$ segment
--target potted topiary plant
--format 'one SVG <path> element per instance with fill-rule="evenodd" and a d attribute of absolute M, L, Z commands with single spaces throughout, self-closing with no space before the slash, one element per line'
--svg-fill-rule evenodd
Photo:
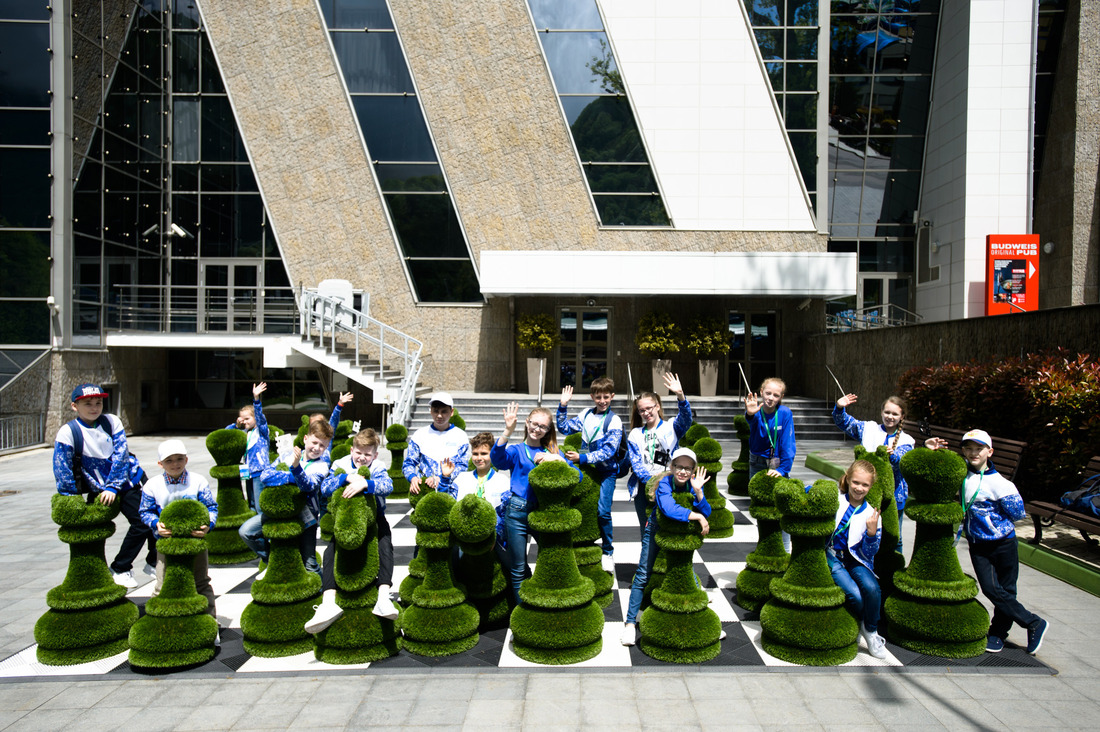
<path fill-rule="evenodd" d="M 731 346 L 731 334 L 727 324 L 717 317 L 698 317 L 690 323 L 684 343 L 685 349 L 699 358 L 700 396 L 715 396 L 717 391 L 718 369 L 718 357 L 728 354 Z"/>
<path fill-rule="evenodd" d="M 655 311 L 642 317 L 639 321 L 635 338 L 635 342 L 639 350 L 652 359 L 652 372 L 653 392 L 661 396 L 667 396 L 668 392 L 663 383 L 663 374 L 671 370 L 671 359 L 668 358 L 669 354 L 679 352 L 681 345 L 680 328 L 668 313 Z"/>
<path fill-rule="evenodd" d="M 516 342 L 520 349 L 534 352 L 535 356 L 527 358 L 528 386 L 529 393 L 539 395 L 540 373 L 545 380 L 546 370 L 546 357 L 560 342 L 559 330 L 553 317 L 547 313 L 521 315 L 516 321 Z"/>

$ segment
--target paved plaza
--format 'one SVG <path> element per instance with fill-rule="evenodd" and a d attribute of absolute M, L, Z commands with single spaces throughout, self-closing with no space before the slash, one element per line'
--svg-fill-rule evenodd
<path fill-rule="evenodd" d="M 663 666 L 608 668 L 473 669 L 438 666 L 429 670 L 393 667 L 360 674 L 228 674 L 216 677 L 106 675 L 95 679 L 67 677 L 38 681 L 0 677 L 0 730 L 137 729 L 358 729 L 375 726 L 390 729 L 429 727 L 483 729 L 667 728 L 671 729 L 858 728 L 1030 728 L 1095 729 L 1100 727 L 1100 622 L 1095 597 L 1023 565 L 1020 577 L 1020 598 L 1026 606 L 1051 621 L 1051 629 L 1038 656 L 1055 674 L 992 668 L 876 667 L 833 669 L 763 666 L 736 669 Z M 34 621 L 46 610 L 45 593 L 63 580 L 69 549 L 57 539 L 47 506 L 53 489 L 49 449 L 0 458 L 0 506 L 9 518 L 0 540 L 0 661 L 32 646 Z M 155 447 L 163 437 L 131 437 L 131 448 L 147 469 L 155 469 Z M 199 437 L 186 438 L 194 470 L 205 473 L 212 463 Z M 912 548 L 913 523 L 904 524 L 906 548 Z M 807 481 L 820 476 L 800 467 L 794 475 Z M 121 532 L 108 541 L 108 557 L 116 551 Z M 1024 631 L 1015 628 L 1009 642 L 1024 643 Z M 964 547 L 958 554 L 967 572 L 970 562 Z"/>

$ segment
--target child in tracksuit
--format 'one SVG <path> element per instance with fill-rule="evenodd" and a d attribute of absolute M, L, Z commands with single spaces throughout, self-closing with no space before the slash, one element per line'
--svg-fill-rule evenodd
<path fill-rule="evenodd" d="M 144 542 L 149 544 L 144 573 L 153 575 L 156 558 L 154 546 L 155 539 L 140 518 L 141 485 L 145 482 L 145 475 L 135 457 L 130 454 L 122 422 L 116 415 L 104 413 L 104 403 L 108 395 L 98 385 L 87 383 L 76 386 L 71 395 L 71 408 L 78 415 L 75 419 L 61 426 L 55 438 L 53 458 L 53 467 L 57 491 L 62 495 L 88 494 L 89 500 L 97 500 L 106 506 L 120 500 L 120 508 L 130 525 L 117 554 L 110 566 L 115 582 L 129 589 L 138 586 L 131 570 Z M 80 445 L 80 474 L 73 471 L 76 445 Z"/>
<path fill-rule="evenodd" d="M 613 550 L 613 532 L 611 510 L 618 468 L 612 461 L 623 438 L 621 419 L 609 409 L 614 396 L 614 383 L 609 377 L 599 377 L 592 382 L 589 393 L 596 407 L 582 411 L 579 417 L 568 419 L 567 406 L 573 394 L 573 386 L 563 387 L 556 417 L 558 431 L 564 435 L 582 433 L 581 452 L 567 451 L 563 453 L 567 459 L 579 465 L 588 465 L 596 472 L 600 487 L 600 495 L 597 509 L 597 518 L 602 544 L 602 567 L 604 571 L 614 572 Z"/>
<path fill-rule="evenodd" d="M 678 376 L 667 372 L 663 374 L 664 387 L 675 395 L 678 401 L 678 414 L 672 422 L 665 421 L 659 396 L 651 392 L 643 392 L 636 398 L 631 420 L 631 430 L 628 437 L 628 454 L 631 462 L 632 474 L 628 481 L 628 491 L 634 502 L 641 532 L 644 540 L 649 505 L 646 492 L 646 483 L 654 475 L 666 470 L 671 460 L 671 455 L 677 450 L 680 440 L 691 426 L 693 418 L 691 406 L 684 393 Z"/>
<path fill-rule="evenodd" d="M 344 498 L 351 498 L 363 492 L 374 496 L 377 508 L 376 519 L 378 542 L 379 568 L 375 584 L 378 588 L 378 596 L 372 612 L 381 617 L 392 620 L 397 618 L 398 611 L 390 596 L 393 571 L 393 553 L 391 528 L 385 516 L 386 496 L 393 492 L 393 483 L 384 466 L 376 459 L 381 441 L 375 429 L 367 428 L 354 435 L 350 454 L 333 463 L 333 472 L 322 480 L 320 491 L 325 501 L 340 489 Z M 329 543 L 323 556 L 322 587 L 322 603 L 315 607 L 315 614 L 305 625 L 306 632 L 317 633 L 327 628 L 342 615 L 343 611 L 336 603 L 335 560 L 335 541 Z M 360 475 L 359 469 L 369 465 L 370 478 Z"/>
<path fill-rule="evenodd" d="M 245 488 L 248 505 L 259 514 L 258 496 L 259 492 L 255 490 L 255 483 L 254 479 L 258 479 L 265 463 L 261 456 L 268 456 L 270 449 L 270 435 L 267 421 L 262 412 L 261 396 L 267 388 L 266 382 L 252 385 L 253 403 L 241 408 L 236 421 L 226 426 L 225 429 L 239 429 L 245 431 L 247 439 L 246 451 L 241 468 L 241 478 Z"/>
<path fill-rule="evenodd" d="M 1013 483 L 998 473 L 990 462 L 993 450 L 990 436 L 984 430 L 974 429 L 963 434 L 961 449 L 968 466 L 968 473 L 960 490 L 960 502 L 966 512 L 959 534 L 966 534 L 975 575 L 983 594 L 993 603 L 994 610 L 987 638 L 987 652 L 1000 653 L 1013 622 L 1027 630 L 1027 653 L 1034 654 L 1039 650 L 1048 627 L 1047 621 L 1023 607 L 1016 597 L 1016 586 L 1019 570 L 1018 552 L 1014 524 L 1026 516 L 1023 500 Z M 947 442 L 939 438 L 931 438 L 924 444 L 933 449 L 945 447 Z"/>
<path fill-rule="evenodd" d="M 160 514 L 170 502 L 181 499 L 193 499 L 202 503 L 209 511 L 209 523 L 191 532 L 193 537 L 202 538 L 216 525 L 218 506 L 207 481 L 203 476 L 186 470 L 188 459 L 186 448 L 181 440 L 171 439 L 163 442 L 158 448 L 158 465 L 165 471 L 162 475 L 151 478 L 142 488 L 140 513 L 143 523 L 158 537 L 172 536 L 171 531 L 160 522 Z M 198 593 L 206 597 L 208 601 L 207 613 L 216 619 L 215 594 L 211 586 L 208 569 L 208 554 L 205 550 L 194 557 L 193 572 Z M 156 583 L 152 594 L 155 598 L 161 590 L 165 576 L 165 555 L 158 550 L 156 560 Z M 220 631 L 215 643 L 220 646 Z"/>
<path fill-rule="evenodd" d="M 454 411 L 453 398 L 447 392 L 437 392 L 430 397 L 431 424 L 417 430 L 409 439 L 401 471 L 409 483 L 411 494 L 419 494 L 422 482 L 432 490 L 438 489 L 441 478 L 441 466 L 444 459 L 449 458 L 455 471 L 462 473 L 468 469 L 470 447 L 466 432 L 449 422 Z"/>
<path fill-rule="evenodd" d="M 826 550 L 827 562 L 834 581 L 845 594 L 846 606 L 860 624 L 860 630 L 872 657 L 886 658 L 885 641 L 877 632 L 881 609 L 881 589 L 873 570 L 874 559 L 881 542 L 880 513 L 865 501 L 876 477 L 875 467 L 867 460 L 856 460 L 839 480 L 839 489 L 842 498 L 835 517 L 835 528 Z"/>
<path fill-rule="evenodd" d="M 472 494 L 485 499 L 496 510 L 501 504 L 503 495 L 510 489 L 509 473 L 495 470 L 491 461 L 491 452 L 495 439 L 491 432 L 480 432 L 470 439 L 470 461 L 474 469 L 457 473 L 449 459 L 444 459 L 439 490 L 448 493 L 458 500 Z"/>

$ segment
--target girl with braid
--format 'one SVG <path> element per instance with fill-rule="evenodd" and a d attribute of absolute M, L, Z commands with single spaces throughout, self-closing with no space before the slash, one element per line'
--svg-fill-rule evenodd
<path fill-rule="evenodd" d="M 914 447 L 915 441 L 913 437 L 903 432 L 901 425 L 907 410 L 907 402 L 900 396 L 890 396 L 883 403 L 881 409 L 881 424 L 871 421 L 859 421 L 847 414 L 846 407 L 857 402 L 857 395 L 851 393 L 843 396 L 837 401 L 832 414 L 835 425 L 853 439 L 860 441 L 864 448 L 872 452 L 882 445 L 886 446 L 893 473 L 895 490 L 894 495 L 899 517 L 899 538 L 896 551 L 902 552 L 902 542 L 900 534 L 901 521 L 908 494 L 908 487 L 900 471 L 900 458 Z"/>

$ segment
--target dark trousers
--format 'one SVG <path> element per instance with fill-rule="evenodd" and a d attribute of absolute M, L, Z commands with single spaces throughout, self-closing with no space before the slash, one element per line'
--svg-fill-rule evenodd
<path fill-rule="evenodd" d="M 384 513 L 380 510 L 377 516 L 378 538 L 379 570 L 375 586 L 392 585 L 393 569 L 394 564 L 393 557 L 392 535 L 390 527 Z M 336 543 L 334 538 L 327 546 L 323 554 L 322 579 L 322 591 L 333 589 L 337 589 L 335 578 L 335 557 Z"/>
<path fill-rule="evenodd" d="M 1017 543 L 1015 535 L 1004 538 L 990 541 L 971 541 L 969 545 L 970 555 L 977 580 L 982 592 L 994 605 L 994 612 L 988 634 L 1003 639 L 1008 635 L 1013 622 L 1027 629 L 1042 619 L 1024 608 L 1016 598 L 1019 567 Z"/>
<path fill-rule="evenodd" d="M 148 547 L 146 562 L 155 567 L 157 560 L 155 545 L 155 538 L 149 528 L 142 523 L 139 513 L 140 509 L 141 488 L 133 487 L 119 493 L 115 500 L 120 503 L 121 514 L 129 521 L 129 528 L 122 541 L 120 549 L 110 566 L 111 572 L 120 573 L 132 570 L 134 561 L 141 551 L 143 543 L 147 543 Z"/>

